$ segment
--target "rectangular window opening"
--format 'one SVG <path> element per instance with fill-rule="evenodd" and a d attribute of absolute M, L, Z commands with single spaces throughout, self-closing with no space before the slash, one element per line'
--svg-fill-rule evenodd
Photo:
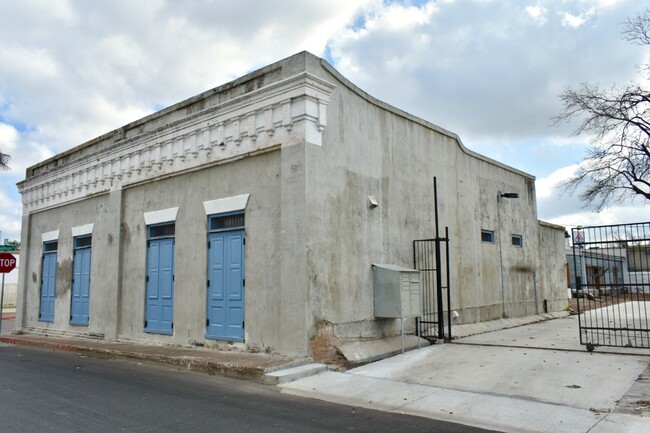
<path fill-rule="evenodd" d="M 175 223 L 167 223 L 165 224 L 154 225 L 148 227 L 148 239 L 153 239 L 160 238 L 171 237 L 175 236 Z"/>
<path fill-rule="evenodd" d="M 91 246 L 92 240 L 92 236 L 82 236 L 78 237 L 74 237 L 74 247 L 75 249 L 92 247 Z"/>
<path fill-rule="evenodd" d="M 210 231 L 223 231 L 239 229 L 243 229 L 245 225 L 245 216 L 242 212 L 237 214 L 220 216 L 214 216 L 210 217 Z"/>
<path fill-rule="evenodd" d="M 481 230 L 481 241 L 485 243 L 494 243 L 494 231 L 486 230 Z"/>
<path fill-rule="evenodd" d="M 513 234 L 511 238 L 512 245 L 516 247 L 523 247 L 523 238 L 521 235 L 517 235 Z"/>
<path fill-rule="evenodd" d="M 57 251 L 58 247 L 58 241 L 52 241 L 48 242 L 45 242 L 43 245 L 43 252 L 45 253 L 49 252 L 53 252 Z"/>

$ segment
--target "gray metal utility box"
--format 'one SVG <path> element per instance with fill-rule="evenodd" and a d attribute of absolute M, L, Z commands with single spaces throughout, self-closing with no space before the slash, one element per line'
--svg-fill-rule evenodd
<path fill-rule="evenodd" d="M 394 265 L 382 264 L 373 264 L 374 306 L 374 313 L 375 317 L 395 318 L 412 317 L 421 315 L 421 304 L 420 271 Z"/>

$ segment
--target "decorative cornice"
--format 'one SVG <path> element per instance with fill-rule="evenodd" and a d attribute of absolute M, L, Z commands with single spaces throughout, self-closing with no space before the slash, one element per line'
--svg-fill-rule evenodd
<path fill-rule="evenodd" d="M 57 161 L 34 169 L 29 177 L 18 184 L 25 210 L 30 212 L 79 200 L 83 198 L 174 173 L 235 158 L 239 155 L 255 152 L 280 144 L 288 144 L 300 139 L 320 146 L 322 133 L 327 123 L 327 108 L 334 85 L 308 73 L 304 72 L 170 122 L 154 130 L 127 137 L 123 127 L 115 131 L 110 146 L 101 141 L 93 152 L 81 147 L 85 155 L 61 164 Z M 167 114 L 177 115 L 181 109 Z"/>

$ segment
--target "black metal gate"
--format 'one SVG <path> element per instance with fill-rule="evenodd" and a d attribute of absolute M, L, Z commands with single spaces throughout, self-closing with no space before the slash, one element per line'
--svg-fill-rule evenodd
<path fill-rule="evenodd" d="M 413 240 L 414 268 L 421 271 L 422 315 L 416 320 L 418 336 L 431 340 L 442 339 L 446 341 L 451 341 L 451 320 L 449 254 L 449 242 L 448 227 L 445 227 L 445 236 L 441 238 L 439 233 L 438 216 L 437 179 L 434 180 L 435 239 Z M 445 333 L 445 319 L 447 326 L 447 333 Z"/>
<path fill-rule="evenodd" d="M 418 335 L 429 340 L 442 339 L 446 341 L 451 341 L 451 317 L 449 281 L 449 249 L 448 228 L 445 228 L 445 238 L 418 240 L 413 241 L 414 259 L 414 268 L 421 271 L 421 278 L 420 282 L 422 294 L 422 316 L 417 319 L 417 327 Z M 447 326 L 447 332 L 445 335 L 445 319 Z"/>
<path fill-rule="evenodd" d="M 572 260 L 569 260 L 569 270 L 575 277 L 570 289 L 577 305 L 580 334 L 580 343 L 586 346 L 590 351 L 599 346 L 650 348 L 650 243 L 650 222 L 643 223 L 590 227 L 579 227 L 572 230 L 573 247 Z"/>

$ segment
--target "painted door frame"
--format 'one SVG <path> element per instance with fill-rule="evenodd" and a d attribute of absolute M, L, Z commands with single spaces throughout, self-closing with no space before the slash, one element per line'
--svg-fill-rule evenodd
<path fill-rule="evenodd" d="M 174 234 L 161 236 L 151 236 L 152 230 L 163 226 L 174 226 L 174 223 L 165 223 L 147 227 L 149 238 L 147 242 L 146 286 L 145 291 L 145 313 L 144 332 L 171 335 L 173 334 L 174 296 L 174 283 L 175 239 Z"/>
<path fill-rule="evenodd" d="M 89 235 L 79 236 L 74 238 L 73 267 L 73 273 L 71 299 L 70 325 L 88 326 L 89 322 L 89 310 L 90 290 L 91 272 L 92 250 L 91 243 L 93 238 Z"/>
<path fill-rule="evenodd" d="M 209 339 L 240 342 L 244 342 L 245 316 L 245 239 L 244 212 L 230 212 L 208 216 L 208 226 L 211 230 L 208 234 L 208 268 L 206 298 L 206 330 L 205 337 Z M 231 227 L 213 229 L 213 220 L 227 217 L 241 218 L 241 223 Z"/>
<path fill-rule="evenodd" d="M 43 243 L 43 252 L 41 268 L 41 287 L 39 309 L 39 321 L 46 322 L 53 322 L 54 320 L 56 293 L 56 282 L 57 260 L 58 240 L 54 241 L 48 241 Z"/>

